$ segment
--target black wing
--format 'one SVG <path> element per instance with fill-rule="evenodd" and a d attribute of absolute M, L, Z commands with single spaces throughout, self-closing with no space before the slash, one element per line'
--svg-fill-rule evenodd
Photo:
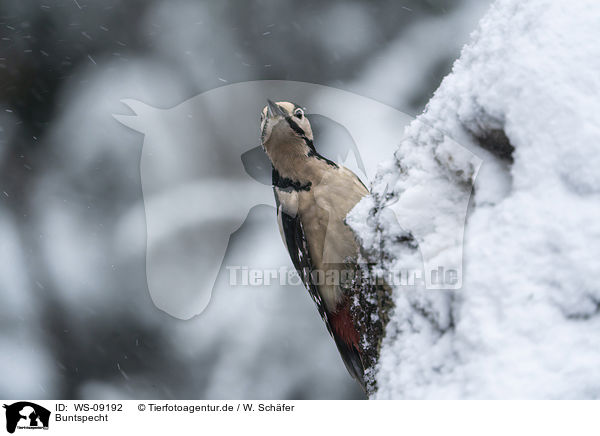
<path fill-rule="evenodd" d="M 282 211 L 282 207 L 278 207 L 277 212 L 281 221 L 281 225 L 283 232 L 283 237 L 291 259 L 301 279 L 317 307 L 322 319 L 325 323 L 330 334 L 332 334 L 332 332 L 326 309 L 316 285 L 313 280 L 312 272 L 314 269 L 311 263 L 307 244 L 301 222 L 298 216 L 292 216 Z"/>
<path fill-rule="evenodd" d="M 364 377 L 364 367 L 359 352 L 355 348 L 350 346 L 343 341 L 333 332 L 329 318 L 329 314 L 323 302 L 312 274 L 314 269 L 310 259 L 309 250 L 301 220 L 298 216 L 292 216 L 284 212 L 281 207 L 277 198 L 277 193 L 275 193 L 277 204 L 277 211 L 278 217 L 281 221 L 281 226 L 284 240 L 292 261 L 298 273 L 315 304 L 330 334 L 333 338 L 346 367 L 351 376 L 357 380 L 366 392 Z"/>

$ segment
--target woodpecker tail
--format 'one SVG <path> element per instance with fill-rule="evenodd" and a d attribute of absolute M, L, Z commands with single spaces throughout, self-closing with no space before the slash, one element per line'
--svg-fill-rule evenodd
<path fill-rule="evenodd" d="M 334 313 L 329 313 L 328 316 L 331 328 L 331 332 L 341 356 L 348 371 L 352 377 L 358 381 L 365 393 L 367 392 L 364 376 L 364 366 L 359 338 L 359 334 L 354 324 L 350 310 L 350 305 L 348 300 Z"/>

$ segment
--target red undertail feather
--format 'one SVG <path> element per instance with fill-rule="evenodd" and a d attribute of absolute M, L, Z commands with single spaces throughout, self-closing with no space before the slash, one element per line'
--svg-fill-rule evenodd
<path fill-rule="evenodd" d="M 330 315 L 330 321 L 333 332 L 345 343 L 350 346 L 356 348 L 356 350 L 360 350 L 359 341 L 359 334 L 354 325 L 349 308 L 349 304 L 346 303 L 334 313 Z"/>
<path fill-rule="evenodd" d="M 350 303 L 347 299 L 338 309 L 335 313 L 329 313 L 328 318 L 332 334 L 343 361 L 350 374 L 358 381 L 365 392 L 367 391 L 364 375 L 364 365 L 362 361 L 362 348 L 359 342 L 360 335 L 354 325 L 350 309 Z"/>

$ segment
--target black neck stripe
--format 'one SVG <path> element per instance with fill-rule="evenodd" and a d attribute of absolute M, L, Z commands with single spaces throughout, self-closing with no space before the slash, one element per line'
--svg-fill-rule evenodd
<path fill-rule="evenodd" d="M 309 148 L 308 157 L 314 157 L 325 162 L 329 165 L 335 168 L 338 168 L 338 165 L 334 162 L 324 157 L 318 153 L 315 148 L 313 141 L 306 136 L 303 130 L 291 117 L 287 116 L 286 119 L 291 129 L 295 132 L 304 140 L 306 144 Z"/>
<path fill-rule="evenodd" d="M 308 156 L 309 157 L 313 157 L 322 161 L 323 161 L 334 168 L 339 168 L 339 167 L 335 162 L 330 160 L 316 152 L 314 148 L 309 151 Z"/>
<path fill-rule="evenodd" d="M 274 167 L 272 170 L 272 182 L 273 186 L 279 189 L 287 192 L 296 191 L 310 191 L 312 183 L 309 181 L 305 183 L 291 179 L 286 177 L 282 177 Z"/>
<path fill-rule="evenodd" d="M 304 131 L 290 116 L 286 116 L 285 118 L 287 122 L 291 129 L 303 139 L 308 147 L 311 149 L 309 150 L 315 151 L 314 145 L 312 140 L 307 137 Z"/>

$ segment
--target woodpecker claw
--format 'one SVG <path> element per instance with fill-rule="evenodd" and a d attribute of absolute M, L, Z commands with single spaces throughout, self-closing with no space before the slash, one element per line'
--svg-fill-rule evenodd
<path fill-rule="evenodd" d="M 267 99 L 268 103 L 267 110 L 267 114 L 269 118 L 273 118 L 277 116 L 285 116 L 285 114 L 279 106 L 274 102 L 269 99 Z"/>

